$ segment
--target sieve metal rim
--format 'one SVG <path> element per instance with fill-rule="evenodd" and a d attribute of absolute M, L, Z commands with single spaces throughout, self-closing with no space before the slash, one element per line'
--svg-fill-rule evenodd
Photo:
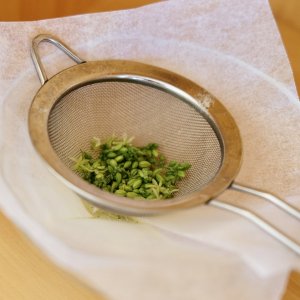
<path fill-rule="evenodd" d="M 211 96 L 213 100 L 207 111 L 216 124 L 222 140 L 224 148 L 223 161 L 217 176 L 200 191 L 189 194 L 183 197 L 160 201 L 139 201 L 127 198 L 122 198 L 106 192 L 86 182 L 73 172 L 61 162 L 51 145 L 48 133 L 48 118 L 52 108 L 61 97 L 70 91 L 88 83 L 104 80 L 108 78 L 117 80 L 126 79 L 143 81 L 148 84 L 154 83 L 164 89 L 171 89 L 175 93 L 179 91 L 191 99 L 201 104 L 203 92 L 210 94 L 192 81 L 180 75 L 158 67 L 137 62 L 121 60 L 106 60 L 86 62 L 61 71 L 46 82 L 39 90 L 33 100 L 29 112 L 28 123 L 30 136 L 35 149 L 47 164 L 50 170 L 71 189 L 82 197 L 96 205 L 121 213 L 132 214 L 152 214 L 202 204 L 220 194 L 230 186 L 240 169 L 242 154 L 242 144 L 238 128 L 233 118 L 223 105 L 215 97 Z"/>

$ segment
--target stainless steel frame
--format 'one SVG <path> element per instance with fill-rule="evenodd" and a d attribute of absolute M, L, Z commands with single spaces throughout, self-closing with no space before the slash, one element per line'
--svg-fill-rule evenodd
<path fill-rule="evenodd" d="M 142 215 L 167 212 L 171 210 L 184 208 L 206 203 L 219 208 L 225 209 L 240 215 L 250 220 L 300 256 L 300 245 L 252 213 L 244 209 L 213 199 L 228 188 L 260 197 L 274 204 L 279 208 L 300 220 L 300 212 L 279 198 L 269 193 L 238 184 L 233 182 L 238 173 L 241 164 L 242 154 L 242 144 L 238 128 L 234 120 L 226 109 L 217 99 L 213 98 L 213 105 L 207 108 L 207 114 L 213 119 L 217 126 L 217 130 L 222 140 L 224 151 L 223 161 L 219 171 L 215 178 L 199 191 L 181 197 L 160 201 L 138 201 L 127 198 L 121 198 L 101 190 L 89 184 L 83 180 L 62 163 L 52 147 L 48 135 L 48 119 L 50 111 L 57 101 L 66 93 L 90 82 L 96 82 L 108 79 L 138 81 L 165 90 L 176 95 L 194 107 L 203 110 L 200 96 L 205 90 L 193 82 L 179 75 L 157 67 L 131 61 L 113 60 L 86 62 L 73 53 L 66 45 L 49 35 L 39 35 L 32 42 L 32 58 L 42 85 L 32 102 L 29 114 L 29 131 L 34 147 L 57 177 L 76 193 L 93 204 L 120 213 L 134 215 Z M 48 80 L 38 53 L 38 45 L 42 42 L 49 42 L 55 45 L 78 64 L 59 73 Z"/>

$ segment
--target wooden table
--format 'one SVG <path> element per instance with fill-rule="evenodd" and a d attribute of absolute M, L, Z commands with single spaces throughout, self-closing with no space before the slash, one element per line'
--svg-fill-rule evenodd
<path fill-rule="evenodd" d="M 53 264 L 0 212 L 0 300 L 32 300 L 39 299 L 48 300 L 83 299 L 87 300 L 94 299 L 100 300 L 105 298 L 87 287 L 70 275 L 60 269 Z M 74 14 L 130 8 L 157 1 L 153 0 L 75 0 L 48 0 L 40 1 L 30 0 L 26 1 L 18 0 L 12 0 L 1 3 L 0 21 L 23 20 L 31 20 L 57 17 Z M 300 0 L 270 0 L 271 5 L 292 65 L 298 90 L 300 91 L 300 16 Z M 300 273 L 292 272 L 283 300 L 295 300 L 300 299 Z"/>

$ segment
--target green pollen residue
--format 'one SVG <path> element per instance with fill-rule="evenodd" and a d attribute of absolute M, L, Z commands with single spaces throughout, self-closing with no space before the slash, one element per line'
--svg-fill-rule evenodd
<path fill-rule="evenodd" d="M 128 216 L 116 214 L 99 208 L 92 205 L 86 201 L 82 200 L 83 203 L 85 207 L 90 214 L 93 218 L 97 218 L 115 221 L 120 221 L 129 223 L 133 223 L 137 224 L 140 223 L 136 218 Z"/>

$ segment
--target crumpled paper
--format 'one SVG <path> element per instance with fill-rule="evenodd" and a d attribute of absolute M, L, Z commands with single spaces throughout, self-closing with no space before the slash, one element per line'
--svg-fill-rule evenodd
<path fill-rule="evenodd" d="M 143 218 L 119 219 L 98 211 L 99 218 L 92 218 L 80 198 L 68 189 L 49 172 L 32 147 L 27 130 L 27 115 L 30 104 L 40 85 L 30 57 L 30 42 L 37 34 L 46 33 L 59 37 L 81 57 L 87 60 L 119 59 L 134 60 L 162 67 L 178 73 L 198 83 L 217 97 L 233 115 L 240 129 L 244 148 L 244 159 L 237 181 L 280 194 L 291 204 L 300 207 L 300 186 L 298 180 L 300 172 L 300 107 L 289 63 L 267 1 L 232 0 L 228 1 L 174 0 L 129 10 L 31 22 L 0 23 L 0 61 L 1 151 L 0 204 L 3 211 L 41 248 L 58 264 L 101 292 L 110 299 L 268 299 L 281 299 L 290 269 L 300 269 L 300 258 L 248 221 L 231 213 L 206 205 L 165 215 Z M 250 196 L 227 191 L 218 198 L 251 209 L 299 241 L 300 224 L 270 204 Z M 53 46 L 44 44 L 41 48 L 41 54 L 49 77 L 73 63 Z"/>

